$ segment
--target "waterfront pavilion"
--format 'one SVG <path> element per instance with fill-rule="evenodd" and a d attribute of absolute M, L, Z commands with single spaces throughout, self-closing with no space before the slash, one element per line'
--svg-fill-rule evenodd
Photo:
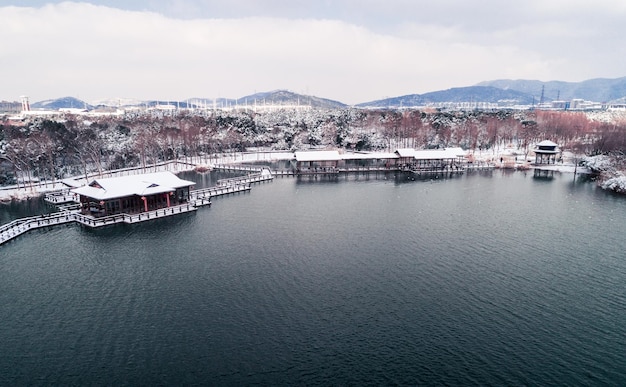
<path fill-rule="evenodd" d="M 374 170 L 427 171 L 433 172 L 449 170 L 459 170 L 465 162 L 467 152 L 458 147 L 452 148 L 425 150 L 417 150 L 410 148 L 401 148 L 392 153 L 365 152 L 341 154 L 337 151 L 301 151 L 295 152 L 297 174 L 312 174 L 357 171 L 363 168 Z"/>
<path fill-rule="evenodd" d="M 73 194 L 78 195 L 84 214 L 98 217 L 124 213 L 128 214 L 146 212 L 187 203 L 190 195 L 190 189 L 196 183 L 178 178 L 175 174 L 166 171 L 153 173 L 108 178 L 94 179 L 89 184 L 70 190 Z"/>
<path fill-rule="evenodd" d="M 544 140 L 537 144 L 534 150 L 535 154 L 535 164 L 556 164 L 556 155 L 560 152 L 557 149 L 557 144 L 553 142 L 548 140 Z"/>
<path fill-rule="evenodd" d="M 338 172 L 338 165 L 342 158 L 338 151 L 334 150 L 332 151 L 299 151 L 295 152 L 296 166 L 298 173 L 304 173 L 311 172 L 315 173 L 326 172 Z"/>
<path fill-rule="evenodd" d="M 413 164 L 415 160 L 416 150 L 412 148 L 399 148 L 401 149 L 396 149 L 395 154 L 397 158 L 397 164 L 401 169 Z"/>
<path fill-rule="evenodd" d="M 434 171 L 448 169 L 460 165 L 465 162 L 466 152 L 461 148 L 456 147 L 454 148 L 449 148 L 426 150 L 402 149 L 395 150 L 399 160 L 399 168 L 406 169 L 418 171 Z"/>

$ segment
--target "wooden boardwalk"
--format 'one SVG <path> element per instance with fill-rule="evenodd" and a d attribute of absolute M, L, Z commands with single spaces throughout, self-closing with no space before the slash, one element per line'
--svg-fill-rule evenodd
<path fill-rule="evenodd" d="M 469 171 L 472 170 L 491 170 L 495 169 L 496 165 L 492 163 L 480 162 L 475 162 L 473 163 L 468 163 L 465 167 L 465 169 Z"/>
<path fill-rule="evenodd" d="M 352 167 L 307 169 L 299 170 L 294 169 L 284 170 L 275 170 L 271 172 L 275 176 L 299 176 L 322 175 L 334 175 L 350 173 L 358 174 L 381 173 L 393 173 L 400 172 L 415 173 L 419 174 L 424 173 L 461 173 L 465 170 L 464 166 L 441 168 L 415 168 L 407 167 L 403 168 L 399 167 L 387 167 L 383 166 L 379 167 L 373 166 L 367 166 L 363 167 Z"/>
<path fill-rule="evenodd" d="M 47 193 L 44 198 L 47 203 L 57 206 L 61 212 L 15 220 L 7 224 L 0 226 L 0 245 L 32 230 L 64 224 L 75 223 L 94 228 L 123 223 L 131 224 L 196 211 L 199 207 L 211 205 L 211 199 L 214 197 L 251 191 L 251 183 L 270 181 L 274 178 L 269 171 L 265 173 L 262 169 L 248 175 L 227 179 L 221 179 L 216 186 L 190 191 L 190 197 L 188 202 L 184 204 L 136 214 L 119 214 L 101 217 L 95 217 L 79 213 L 80 204 L 76 200 L 77 198 L 66 189 L 61 191 Z"/>
<path fill-rule="evenodd" d="M 251 184 L 269 181 L 272 181 L 274 177 L 267 168 L 268 172 L 264 172 L 262 167 L 261 170 L 247 175 L 237 177 L 218 180 L 216 186 L 191 191 L 190 194 L 192 198 L 209 198 L 242 192 L 246 192 L 251 190 Z"/>
<path fill-rule="evenodd" d="M 95 217 L 82 214 L 76 211 L 68 211 L 39 216 L 24 218 L 16 220 L 4 225 L 0 226 L 0 245 L 25 233 L 32 230 L 64 224 L 73 223 L 78 223 L 88 227 L 94 228 L 121 223 L 131 224 L 170 216 L 185 213 L 196 211 L 198 207 L 211 204 L 210 200 L 206 199 L 196 199 L 185 204 L 157 210 L 135 214 L 119 214 L 102 217 Z"/>
<path fill-rule="evenodd" d="M 68 203 L 77 203 L 76 196 L 70 192 L 69 188 L 57 191 L 53 191 L 45 193 L 44 197 L 44 201 L 50 204 L 57 205 Z"/>
<path fill-rule="evenodd" d="M 237 193 L 246 192 L 251 190 L 250 184 L 232 184 L 234 185 L 217 186 L 206 188 L 190 191 L 190 197 L 195 200 L 200 200 L 207 199 L 209 200 L 213 197 Z"/>
<path fill-rule="evenodd" d="M 261 173 L 263 169 L 269 170 L 269 167 L 251 164 L 216 164 L 212 166 L 214 170 L 229 172 L 242 172 Z"/>
<path fill-rule="evenodd" d="M 461 173 L 466 169 L 466 165 L 454 164 L 456 165 L 430 166 L 408 166 L 404 167 L 398 166 L 365 166 L 333 167 L 325 167 L 298 169 L 294 168 L 288 169 L 276 169 L 270 171 L 268 167 L 264 166 L 240 164 L 228 164 L 224 165 L 215 165 L 213 169 L 222 171 L 245 172 L 255 172 L 257 173 L 248 175 L 251 176 L 261 173 L 265 169 L 274 177 L 278 176 L 282 177 L 287 176 L 291 177 L 313 175 L 333 175 L 349 173 L 371 173 L 402 172 L 425 173 L 448 173 L 450 172 Z M 472 167 L 476 169 L 477 165 Z M 480 167 L 485 169 L 485 166 Z"/>

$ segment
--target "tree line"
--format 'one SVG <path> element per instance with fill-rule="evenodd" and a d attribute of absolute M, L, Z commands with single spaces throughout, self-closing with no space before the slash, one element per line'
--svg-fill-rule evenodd
<path fill-rule="evenodd" d="M 618 120 L 603 121 L 593 119 L 581 112 L 545 111 L 459 111 L 453 112 L 421 110 L 365 110 L 361 109 L 313 110 L 280 110 L 273 112 L 236 111 L 232 112 L 217 111 L 197 114 L 184 111 L 174 114 L 138 113 L 121 117 L 84 118 L 80 116 L 67 116 L 62 120 L 37 119 L 17 125 L 5 122 L 0 125 L 0 185 L 14 184 L 18 178 L 25 180 L 40 179 L 53 180 L 89 172 L 137 166 L 148 166 L 155 163 L 182 158 L 198 163 L 209 163 L 211 155 L 255 148 L 278 150 L 298 150 L 330 147 L 358 151 L 392 151 L 399 148 L 427 149 L 457 146 L 467 149 L 496 152 L 505 147 L 513 147 L 527 153 L 532 145 L 545 139 L 553 140 L 563 149 L 586 155 L 623 153 L 626 148 L 626 122 Z"/>

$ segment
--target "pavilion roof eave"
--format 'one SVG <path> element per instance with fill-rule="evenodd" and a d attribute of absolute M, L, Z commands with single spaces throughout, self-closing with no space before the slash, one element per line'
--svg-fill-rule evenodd
<path fill-rule="evenodd" d="M 555 147 L 559 145 L 549 140 L 544 140 L 536 144 L 538 146 L 548 146 Z"/>
<path fill-rule="evenodd" d="M 375 160 L 382 159 L 380 160 L 389 159 L 398 159 L 399 155 L 395 153 L 347 153 L 342 155 L 342 160 Z"/>
<path fill-rule="evenodd" d="M 301 162 L 310 162 L 319 161 L 317 162 L 326 161 L 338 161 L 342 159 L 342 157 L 338 151 L 295 151 L 295 157 L 296 161 Z"/>
<path fill-rule="evenodd" d="M 82 187 L 77 189 L 72 190 L 72 192 L 77 194 L 91 198 L 97 200 L 111 200 L 135 196 L 147 196 L 168 193 L 177 191 L 176 189 L 171 187 L 158 187 L 158 189 L 150 188 L 145 189 L 144 191 L 138 192 L 127 192 L 123 194 L 117 193 L 111 193 L 104 190 L 91 187 Z M 92 188 L 91 190 L 81 189 L 81 188 Z"/>
<path fill-rule="evenodd" d="M 549 150 L 537 149 L 532 150 L 536 153 L 549 154 L 557 154 L 561 152 L 558 150 Z"/>
<path fill-rule="evenodd" d="M 109 200 L 138 195 L 139 196 L 160 194 L 174 191 L 179 188 L 188 187 L 194 185 L 194 182 L 180 179 L 171 172 L 160 172 L 151 174 L 133 175 L 103 179 L 95 179 L 88 185 L 77 188 L 71 190 L 71 192 L 98 200 Z"/>

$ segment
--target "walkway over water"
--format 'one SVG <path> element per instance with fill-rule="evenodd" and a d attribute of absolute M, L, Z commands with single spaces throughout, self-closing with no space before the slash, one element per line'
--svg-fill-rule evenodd
<path fill-rule="evenodd" d="M 61 212 L 45 215 L 18 219 L 4 225 L 0 226 L 0 245 L 18 236 L 35 229 L 76 222 L 85 226 L 94 228 L 121 223 L 131 224 L 195 211 L 202 206 L 211 205 L 211 198 L 225 195 L 250 191 L 252 183 L 271 181 L 273 177 L 269 169 L 264 169 L 256 173 L 238 177 L 218 180 L 217 186 L 190 191 L 190 197 L 188 202 L 184 204 L 135 214 L 128 214 L 124 213 L 100 217 L 96 217 L 80 213 L 80 204 L 76 201 L 76 197 L 67 189 L 60 191 L 46 193 L 44 200 L 48 203 L 56 206 Z"/>
<path fill-rule="evenodd" d="M 296 167 L 284 169 L 274 169 L 270 172 L 269 167 L 259 165 L 238 163 L 230 164 L 217 164 L 212 167 L 216 170 L 222 171 L 243 172 L 254 172 L 263 174 L 266 171 L 274 176 L 295 176 L 318 175 L 335 175 L 349 173 L 372 173 L 403 172 L 419 174 L 456 173 L 462 173 L 467 169 L 489 169 L 494 167 L 493 164 L 482 163 L 470 164 L 455 161 L 443 162 L 440 160 L 434 160 L 431 162 L 418 162 L 409 164 L 353 165 L 313 166 Z"/>
<path fill-rule="evenodd" d="M 95 217 L 82 214 L 76 211 L 68 211 L 39 216 L 25 218 L 19 219 L 4 225 L 0 226 L 0 245 L 31 230 L 63 224 L 75 222 L 90 227 L 95 228 L 120 223 L 124 223 L 131 224 L 184 213 L 195 211 L 198 207 L 211 204 L 210 200 L 206 199 L 199 199 L 185 204 L 157 210 L 135 214 L 119 214 L 102 217 Z"/>

